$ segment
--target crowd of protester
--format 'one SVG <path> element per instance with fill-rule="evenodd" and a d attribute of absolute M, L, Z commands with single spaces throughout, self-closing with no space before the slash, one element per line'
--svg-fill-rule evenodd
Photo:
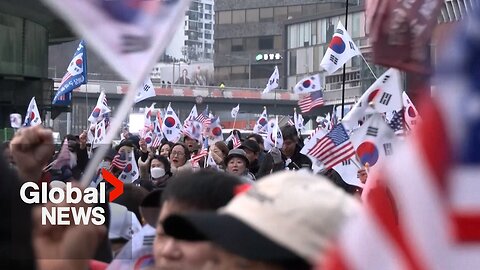
<path fill-rule="evenodd" d="M 68 166 L 54 166 L 59 153 L 55 153 L 51 132 L 41 127 L 21 128 L 10 142 L 2 144 L 2 186 L 0 198 L 4 216 L 0 231 L 0 265 L 6 265 L 0 269 L 108 269 L 116 269 L 113 263 L 118 256 L 132 248 L 132 238 L 148 225 L 153 229 L 152 261 L 149 269 L 310 269 L 320 262 L 325 251 L 345 220 L 357 212 L 359 187 L 351 188 L 332 170 L 316 175 L 312 173 L 312 161 L 300 152 L 302 140 L 293 126 L 286 126 L 281 129 L 284 141 L 282 149 L 263 150 L 263 137 L 257 134 L 240 134 L 241 145 L 234 149 L 232 143 L 220 141 L 211 145 L 208 150 L 216 166 L 208 165 L 205 158 L 193 165 L 191 158 L 201 150 L 201 143 L 187 137 L 174 144 L 165 141 L 157 148 L 150 148 L 139 136 L 124 132 L 122 141 L 108 152 L 99 168 L 107 168 L 117 178 L 124 168 L 120 160 L 133 151 L 140 175 L 133 183 L 125 183 L 123 194 L 112 202 L 100 204 L 108 216 L 104 226 L 89 225 L 53 226 L 40 225 L 39 207 L 25 204 L 18 197 L 21 184 L 27 181 L 50 184 L 72 182 L 77 186 L 92 153 L 85 134 L 65 136 L 70 157 Z M 137 258 L 131 255 L 132 266 Z M 359 170 L 359 177 L 364 177 L 363 172 Z M 50 202 L 44 207 L 54 207 Z M 71 207 L 83 207 L 81 203 Z"/>

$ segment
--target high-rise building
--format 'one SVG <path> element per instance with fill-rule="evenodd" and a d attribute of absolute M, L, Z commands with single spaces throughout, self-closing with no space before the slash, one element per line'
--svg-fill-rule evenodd
<path fill-rule="evenodd" d="M 284 73 L 285 57 L 284 31 L 283 22 L 292 21 L 308 17 L 318 13 L 340 8 L 345 6 L 345 0 L 286 0 L 282 1 L 274 0 L 264 0 L 260 1 L 248 0 L 215 0 L 215 55 L 214 59 L 215 79 L 217 83 L 223 82 L 227 86 L 264 88 L 268 79 L 273 72 L 275 66 L 278 66 L 280 74 Z M 349 0 L 351 6 L 358 5 L 359 0 Z M 286 88 L 286 85 L 280 85 L 281 88 Z"/>
<path fill-rule="evenodd" d="M 207 60 L 213 58 L 213 49 L 214 17 L 213 0 L 193 0 L 184 18 L 184 22 L 180 25 L 175 35 L 166 50 L 165 55 L 173 59 L 189 61 Z"/>

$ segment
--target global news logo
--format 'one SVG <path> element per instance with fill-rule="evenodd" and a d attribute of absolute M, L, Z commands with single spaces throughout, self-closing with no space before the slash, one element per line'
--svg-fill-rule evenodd
<path fill-rule="evenodd" d="M 91 223 L 95 225 L 102 225 L 106 222 L 105 209 L 98 204 L 107 203 L 107 199 L 106 182 L 101 182 L 97 188 L 93 187 L 88 187 L 84 189 L 75 186 L 70 182 L 66 183 L 65 188 L 55 187 L 49 189 L 47 183 L 43 183 L 39 186 L 36 182 L 25 182 L 20 189 L 20 196 L 23 202 L 30 204 L 43 204 L 41 211 L 41 225 L 62 225 L 86 225 Z M 102 177 L 115 188 L 109 192 L 109 201 L 112 202 L 123 193 L 123 182 L 118 179 L 105 169 L 102 169 Z M 51 207 L 44 206 L 48 203 L 55 205 Z"/>

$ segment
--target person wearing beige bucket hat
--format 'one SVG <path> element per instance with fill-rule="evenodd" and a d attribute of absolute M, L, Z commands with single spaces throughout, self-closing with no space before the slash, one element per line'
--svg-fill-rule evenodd
<path fill-rule="evenodd" d="M 337 233 L 348 218 L 356 214 L 360 207 L 358 202 L 324 178 L 305 172 L 282 172 L 265 178 L 255 184 L 246 192 L 237 196 L 224 207 L 216 212 L 201 212 L 172 215 L 166 218 L 163 223 L 165 233 L 175 238 L 190 241 L 203 241 L 207 240 L 215 244 L 218 250 L 218 259 L 212 264 L 212 269 L 310 269 L 322 256 Z"/>

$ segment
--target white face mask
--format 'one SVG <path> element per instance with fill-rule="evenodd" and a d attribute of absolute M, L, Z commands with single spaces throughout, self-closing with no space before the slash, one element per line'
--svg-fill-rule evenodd
<path fill-rule="evenodd" d="M 154 167 L 153 169 L 152 167 L 150 171 L 152 178 L 156 179 L 154 178 L 159 178 L 165 175 L 165 170 L 163 168 L 159 167 Z"/>

